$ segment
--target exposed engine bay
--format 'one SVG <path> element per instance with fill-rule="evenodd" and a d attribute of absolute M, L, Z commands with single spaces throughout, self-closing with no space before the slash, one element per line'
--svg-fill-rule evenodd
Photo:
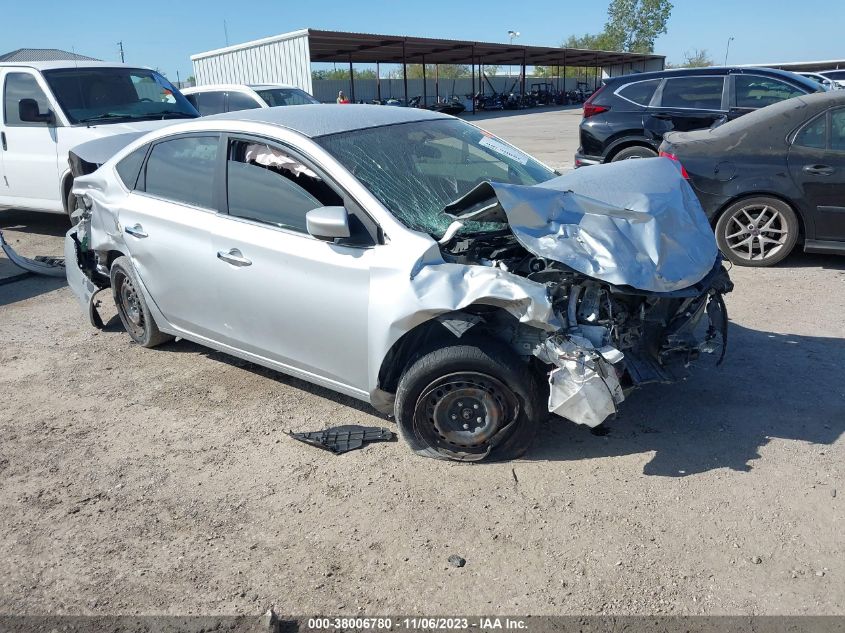
<path fill-rule="evenodd" d="M 671 292 L 657 293 L 607 283 L 584 275 L 563 264 L 534 255 L 526 250 L 508 229 L 450 241 L 441 248 L 445 260 L 453 263 L 494 267 L 544 285 L 556 315 L 564 327 L 557 332 L 528 334 L 526 326 L 504 330 L 500 324 L 490 330 L 506 331 L 511 343 L 553 368 L 549 374 L 551 390 L 549 409 L 575 422 L 596 426 L 614 412 L 627 391 L 637 386 L 653 382 L 673 382 L 687 378 L 689 366 L 703 354 L 712 354 L 717 364 L 724 358 L 727 342 L 727 312 L 722 295 L 734 288 L 719 258 L 707 277 L 691 287 Z"/>
<path fill-rule="evenodd" d="M 726 351 L 728 319 L 723 296 L 733 288 L 701 208 L 667 162 L 657 160 L 638 173 L 653 177 L 648 196 L 634 197 L 625 183 L 594 179 L 588 169 L 531 188 L 485 182 L 445 210 L 455 220 L 438 243 L 444 260 L 453 264 L 489 266 L 542 285 L 561 328 L 553 332 L 537 332 L 531 345 L 525 345 L 525 332 L 510 332 L 511 344 L 547 365 L 550 389 L 549 410 L 575 422 L 595 426 L 614 413 L 628 390 L 650 382 L 673 382 L 687 378 L 689 366 L 705 354 L 720 363 Z M 491 335 L 503 332 L 501 324 L 489 328 Z M 577 194 L 570 188 L 574 180 L 578 186 Z"/>

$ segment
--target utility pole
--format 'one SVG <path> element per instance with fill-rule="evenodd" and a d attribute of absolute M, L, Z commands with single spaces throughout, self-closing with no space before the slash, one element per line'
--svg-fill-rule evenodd
<path fill-rule="evenodd" d="M 119 47 L 119 51 L 120 55 L 121 63 L 125 63 L 125 59 L 123 43 L 122 41 L 121 41 L 117 43 Z"/>
<path fill-rule="evenodd" d="M 513 30 L 508 31 L 509 40 L 511 47 L 513 44 L 513 39 L 520 37 L 520 32 Z M 509 65 L 508 74 L 508 80 L 510 80 L 512 72 L 512 65 Z M 510 51 L 509 54 L 510 56 Z"/>
<path fill-rule="evenodd" d="M 727 66 L 729 50 L 730 48 L 730 44 L 735 38 L 732 36 L 728 38 L 727 43 L 726 49 L 725 60 L 724 65 Z"/>
<path fill-rule="evenodd" d="M 223 23 L 224 33 L 225 39 L 225 43 L 227 47 L 229 46 L 229 42 L 227 26 L 226 20 L 224 18 Z"/>

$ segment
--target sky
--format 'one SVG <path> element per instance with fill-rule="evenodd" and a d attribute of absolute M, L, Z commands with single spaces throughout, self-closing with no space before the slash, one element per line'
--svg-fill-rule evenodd
<path fill-rule="evenodd" d="M 65 49 L 109 61 L 119 61 L 117 41 L 123 42 L 127 63 L 158 68 L 172 80 L 192 75 L 190 55 L 226 45 L 226 31 L 230 45 L 303 28 L 308 28 L 485 41 L 508 42 L 507 30 L 520 31 L 519 43 L 556 47 L 570 35 L 601 31 L 609 1 L 559 0 L 488 0 L 459 2 L 439 0 L 275 0 L 148 0 L 138 3 L 108 3 L 79 0 L 73 3 L 44 0 L 25 2 L 3 1 L 0 53 L 24 47 Z M 845 1 L 804 0 L 800 3 L 765 0 L 675 0 L 667 34 L 657 40 L 654 52 L 666 55 L 668 62 L 682 63 L 686 51 L 705 48 L 717 64 L 724 63 L 727 39 L 732 36 L 729 60 L 731 64 L 837 59 L 845 58 L 842 30 L 845 19 Z"/>

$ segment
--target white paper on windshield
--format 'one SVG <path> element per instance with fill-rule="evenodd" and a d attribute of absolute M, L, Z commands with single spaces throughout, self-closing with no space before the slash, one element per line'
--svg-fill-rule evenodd
<path fill-rule="evenodd" d="M 523 165 L 526 165 L 528 161 L 528 156 L 516 149 L 507 145 L 495 138 L 486 136 L 478 143 L 481 145 L 499 154 L 512 159 Z"/>

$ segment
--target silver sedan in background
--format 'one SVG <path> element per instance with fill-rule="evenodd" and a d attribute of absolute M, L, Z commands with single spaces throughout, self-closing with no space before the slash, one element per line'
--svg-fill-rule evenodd
<path fill-rule="evenodd" d="M 690 363 L 703 354 L 724 355 L 727 320 L 722 294 L 731 290 L 706 217 L 674 164 L 661 158 L 596 167 L 561 176 L 511 145 L 461 120 L 419 109 L 309 105 L 238 112 L 181 123 L 141 137 L 126 138 L 121 149 L 82 146 L 72 151 L 71 164 L 92 166 L 75 178 L 79 223 L 66 235 L 67 280 L 95 325 L 102 325 L 95 307 L 97 293 L 110 287 L 122 323 L 134 341 L 148 348 L 181 337 L 363 400 L 396 418 L 401 436 L 420 455 L 467 461 L 518 456 L 527 448 L 539 422 L 551 413 L 593 427 L 614 414 L 633 386 L 682 379 Z M 107 149 L 111 158 L 92 156 Z"/>

